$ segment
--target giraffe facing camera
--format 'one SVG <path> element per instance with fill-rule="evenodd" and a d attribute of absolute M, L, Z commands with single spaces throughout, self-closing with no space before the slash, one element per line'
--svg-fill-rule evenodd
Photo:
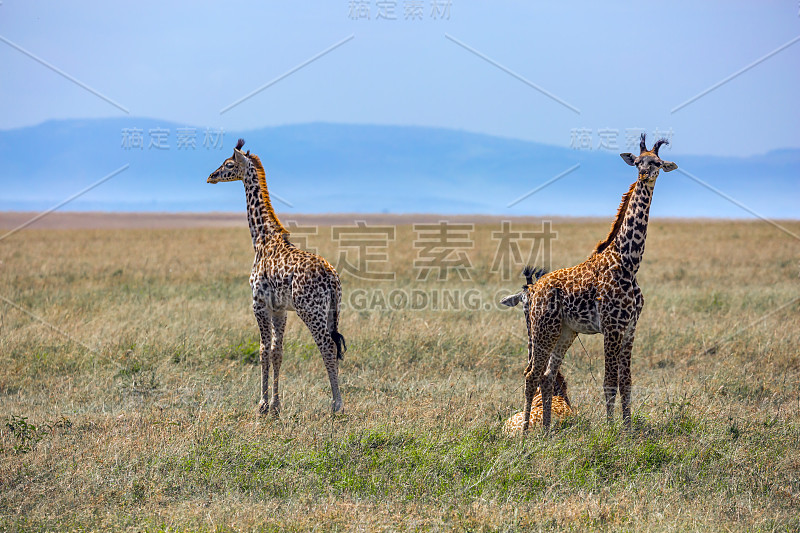
<path fill-rule="evenodd" d="M 607 421 L 613 421 L 616 394 L 620 394 L 623 423 L 628 430 L 631 426 L 631 354 L 636 327 L 644 302 L 636 277 L 643 256 L 651 202 L 656 180 L 661 170 L 669 172 L 678 168 L 675 163 L 662 160 L 658 154 L 659 148 L 668 142 L 663 139 L 657 141 L 651 150 L 647 150 L 644 133 L 640 141 L 640 154 L 636 157 L 629 153 L 620 154 L 626 163 L 637 168 L 638 178 L 623 196 L 617 214 L 607 237 L 598 243 L 589 258 L 579 265 L 540 275 L 535 283 L 530 283 L 533 272 L 526 273 L 527 283 L 520 292 L 502 299 L 500 303 L 513 307 L 522 302 L 528 335 L 528 365 L 525 371 L 525 401 L 522 431 L 529 428 L 532 400 L 537 389 L 541 391 L 542 405 L 542 424 L 546 429 L 550 426 L 553 393 L 564 355 L 579 333 L 603 335 L 605 363 L 604 387 Z"/>

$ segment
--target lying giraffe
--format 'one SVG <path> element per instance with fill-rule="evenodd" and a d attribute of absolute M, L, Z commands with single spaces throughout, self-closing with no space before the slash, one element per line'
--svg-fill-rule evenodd
<path fill-rule="evenodd" d="M 678 167 L 675 163 L 661 160 L 658 149 L 669 141 L 658 139 L 651 150 L 647 150 L 643 133 L 640 142 L 640 153 L 637 158 L 630 153 L 620 154 L 624 161 L 638 170 L 638 178 L 623 196 L 616 218 L 607 237 L 598 243 L 590 257 L 579 265 L 545 274 L 534 284 L 527 285 L 521 292 L 504 298 L 501 303 L 512 307 L 522 301 L 529 338 L 529 361 L 526 371 L 523 431 L 529 427 L 532 400 L 538 384 L 542 395 L 542 424 L 546 429 L 550 424 L 554 384 L 566 351 L 579 333 L 590 334 L 602 333 L 604 337 L 605 367 L 604 388 L 608 422 L 613 420 L 616 395 L 619 389 L 624 426 L 630 430 L 631 420 L 630 404 L 631 394 L 631 354 L 636 325 L 644 303 L 636 278 L 643 255 L 651 201 L 656 180 L 661 169 L 668 173 Z"/>
<path fill-rule="evenodd" d="M 207 182 L 243 181 L 245 189 L 248 219 L 255 256 L 250 278 L 253 301 L 253 309 L 260 331 L 261 393 L 259 413 L 278 415 L 280 410 L 279 377 L 283 354 L 283 339 L 288 311 L 295 311 L 308 328 L 321 353 L 329 378 L 333 397 L 332 408 L 334 413 L 342 411 L 343 405 L 338 384 L 338 361 L 347 349 L 344 338 L 338 331 L 339 307 L 342 291 L 339 277 L 335 269 L 322 257 L 296 248 L 289 240 L 289 233 L 279 220 L 272 207 L 267 187 L 264 168 L 256 155 L 241 152 L 245 140 L 239 139 L 232 156 L 227 159 L 208 177 Z M 272 396 L 268 397 L 270 365 L 273 369 Z"/>
<path fill-rule="evenodd" d="M 559 371 L 554 386 L 554 393 L 552 399 L 551 411 L 553 416 L 563 419 L 574 414 L 574 411 L 570 403 L 567 392 L 567 383 Z M 502 429 L 503 433 L 508 436 L 514 436 L 523 432 L 524 420 L 524 411 L 520 411 L 506 420 Z M 533 399 L 531 408 L 530 419 L 535 420 L 541 420 L 543 415 L 542 398 L 540 390 L 537 390 L 536 394 Z"/>

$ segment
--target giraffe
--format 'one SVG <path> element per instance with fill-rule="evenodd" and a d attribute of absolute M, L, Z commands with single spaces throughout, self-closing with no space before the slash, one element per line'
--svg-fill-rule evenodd
<path fill-rule="evenodd" d="M 675 163 L 662 160 L 658 154 L 659 148 L 669 142 L 665 139 L 657 140 L 650 151 L 646 146 L 646 139 L 643 133 L 640 140 L 640 155 L 636 157 L 630 153 L 619 154 L 626 163 L 637 168 L 638 178 L 623 196 L 616 217 L 606 238 L 598 242 L 589 258 L 579 265 L 544 274 L 534 283 L 529 283 L 519 292 L 500 301 L 511 308 L 522 301 L 528 334 L 529 361 L 525 373 L 525 401 L 523 431 L 529 427 L 532 400 L 538 384 L 542 395 L 542 425 L 548 429 L 551 419 L 551 405 L 555 382 L 565 353 L 579 333 L 603 335 L 605 362 L 604 389 L 607 421 L 613 421 L 616 396 L 619 390 L 623 422 L 628 431 L 631 426 L 631 353 L 636 327 L 644 302 L 636 277 L 643 255 L 651 202 L 656 180 L 661 170 L 669 172 L 678 168 Z"/>
<path fill-rule="evenodd" d="M 574 410 L 571 405 L 567 393 L 567 382 L 559 372 L 556 377 L 552 401 L 551 410 L 553 416 L 563 419 L 574 414 Z M 520 411 L 515 414 L 506 420 L 502 429 L 503 433 L 507 436 L 511 437 L 523 433 L 524 417 L 524 412 Z M 541 420 L 543 414 L 541 390 L 537 390 L 536 394 L 533 399 L 530 418 L 534 420 Z"/>
<path fill-rule="evenodd" d="M 264 169 L 258 156 L 241 151 L 245 140 L 239 139 L 232 156 L 228 158 L 207 179 L 208 183 L 242 181 L 245 187 L 248 220 L 255 256 L 250 278 L 253 311 L 260 331 L 261 394 L 258 413 L 278 415 L 280 411 L 279 384 L 280 369 L 283 357 L 283 339 L 288 311 L 295 311 L 308 328 L 322 356 L 329 378 L 332 394 L 332 412 L 337 413 L 344 410 L 338 383 L 338 362 L 346 351 L 345 339 L 338 331 L 339 307 L 342 291 L 339 277 L 333 266 L 320 256 L 297 248 L 289 241 L 289 231 L 281 224 L 271 204 Z M 268 397 L 270 365 L 272 369 L 272 396 Z"/>
<path fill-rule="evenodd" d="M 551 407 L 552 414 L 560 418 L 564 418 L 575 413 L 569 399 L 567 382 L 559 370 L 556 375 L 552 402 Z M 519 411 L 506 420 L 502 429 L 504 434 L 510 437 L 523 433 L 524 411 Z M 545 274 L 546 270 L 528 265 L 523 271 L 523 275 L 526 279 L 526 285 L 522 285 L 523 290 L 532 285 Z M 543 414 L 541 389 L 537 388 L 532 404 L 530 418 L 541 421 Z M 526 321 L 529 314 L 526 314 Z"/>

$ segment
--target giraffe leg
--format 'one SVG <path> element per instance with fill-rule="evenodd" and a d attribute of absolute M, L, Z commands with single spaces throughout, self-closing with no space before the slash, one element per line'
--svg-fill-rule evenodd
<path fill-rule="evenodd" d="M 607 420 L 609 423 L 613 422 L 615 402 L 617 391 L 619 385 L 618 378 L 619 372 L 620 354 L 622 347 L 622 341 L 623 337 L 622 332 L 616 331 L 609 331 L 604 333 L 605 370 L 604 383 L 604 388 L 607 416 Z"/>
<path fill-rule="evenodd" d="M 279 378 L 283 355 L 283 340 L 287 317 L 286 311 L 274 311 L 271 318 L 272 330 L 271 359 L 273 376 L 272 389 L 272 397 L 269 406 L 269 412 L 278 417 L 281 408 L 279 394 Z"/>
<path fill-rule="evenodd" d="M 339 390 L 338 377 L 338 362 L 336 346 L 327 326 L 328 316 L 328 304 L 326 299 L 324 305 L 320 305 L 314 306 L 314 310 L 309 310 L 302 308 L 297 309 L 298 316 L 302 319 L 309 329 L 321 353 L 328 375 L 331 387 L 332 395 L 332 410 L 334 414 L 343 411 L 343 404 Z"/>
<path fill-rule="evenodd" d="M 631 430 L 631 390 L 632 386 L 631 379 L 631 354 L 634 337 L 632 333 L 625 337 L 619 360 L 619 372 L 618 379 L 622 413 L 623 423 L 627 430 Z"/>
<path fill-rule="evenodd" d="M 261 393 L 259 403 L 259 414 L 267 414 L 269 411 L 269 400 L 268 396 L 269 386 L 269 374 L 271 361 L 272 337 L 273 339 L 271 314 L 268 308 L 254 301 L 253 307 L 255 316 L 259 327 L 261 340 L 260 345 L 261 385 Z"/>
<path fill-rule="evenodd" d="M 529 429 L 531 406 L 536 387 L 542 388 L 543 376 L 549 361 L 552 352 L 561 334 L 561 307 L 558 289 L 544 294 L 537 295 L 536 301 L 531 303 L 531 329 L 529 337 L 529 361 L 528 365 L 531 370 L 527 372 L 525 391 L 526 397 L 523 420 L 523 431 Z M 543 424 L 545 428 L 549 427 L 549 412 L 545 419 L 544 392 L 542 392 L 543 408 Z M 552 400 L 552 387 L 550 392 Z"/>
<path fill-rule="evenodd" d="M 537 385 L 539 380 L 536 371 L 540 369 L 534 369 L 530 364 L 529 366 L 530 370 L 526 372 L 525 379 L 525 399 L 522 431 L 524 432 L 528 430 L 530 423 L 530 418 L 532 403 Z"/>
<path fill-rule="evenodd" d="M 556 375 L 554 387 L 554 395 L 562 397 L 567 405 L 571 407 L 571 403 L 568 396 L 568 389 L 566 381 L 559 369 Z"/>
<path fill-rule="evenodd" d="M 572 330 L 564 327 L 551 353 L 547 369 L 544 374 L 541 387 L 542 397 L 542 411 L 543 425 L 545 428 L 549 427 L 551 420 L 552 399 L 557 376 L 560 376 L 560 368 L 565 354 L 578 334 Z"/>

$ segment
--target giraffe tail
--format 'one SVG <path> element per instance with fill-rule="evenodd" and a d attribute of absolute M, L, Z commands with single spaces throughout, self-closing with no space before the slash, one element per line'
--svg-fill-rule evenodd
<path fill-rule="evenodd" d="M 339 310 L 341 290 L 337 279 L 335 284 L 331 291 L 332 298 L 331 300 L 330 321 L 329 325 L 331 337 L 335 344 L 337 355 L 337 359 L 342 360 L 345 352 L 347 351 L 347 347 L 344 336 L 338 331 Z"/>
<path fill-rule="evenodd" d="M 346 343 L 343 335 L 336 330 L 331 333 L 332 340 L 333 339 L 336 346 L 337 352 L 337 358 L 341 360 L 343 359 L 343 356 L 347 349 Z"/>

